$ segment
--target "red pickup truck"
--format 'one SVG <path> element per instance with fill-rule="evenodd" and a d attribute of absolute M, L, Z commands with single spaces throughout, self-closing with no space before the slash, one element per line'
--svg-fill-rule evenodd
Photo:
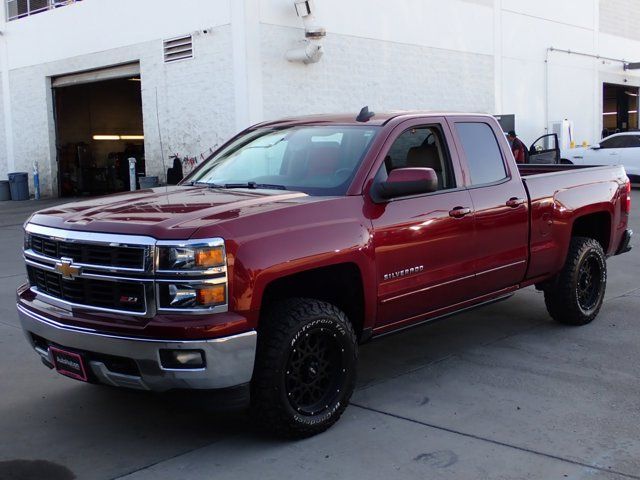
<path fill-rule="evenodd" d="M 273 432 L 298 438 L 324 431 L 340 417 L 354 389 L 359 344 L 379 336 L 509 297 L 517 290 L 532 285 L 543 291 L 548 311 L 557 322 L 580 326 L 593 320 L 601 309 L 607 277 L 606 257 L 630 250 L 630 184 L 622 166 L 584 167 L 561 165 L 516 165 L 500 127 L 492 117 L 478 114 L 408 113 L 373 114 L 364 109 L 360 115 L 298 117 L 256 125 L 233 137 L 179 185 L 125 193 L 59 206 L 35 213 L 25 224 L 24 256 L 30 282 L 18 289 L 17 308 L 27 339 L 47 366 L 78 380 L 146 390 L 211 389 L 238 403 L 249 403 L 256 419 Z"/>

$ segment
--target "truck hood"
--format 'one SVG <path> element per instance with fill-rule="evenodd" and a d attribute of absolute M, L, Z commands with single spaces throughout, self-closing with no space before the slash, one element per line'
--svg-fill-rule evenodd
<path fill-rule="evenodd" d="M 145 235 L 160 239 L 187 239 L 193 236 L 200 227 L 213 225 L 241 217 L 285 208 L 303 203 L 320 201 L 324 197 L 312 197 L 300 192 L 285 192 L 280 190 L 226 189 L 215 189 L 199 186 L 172 186 L 118 194 L 66 204 L 36 212 L 29 221 L 35 224 L 63 229 L 120 234 Z"/>

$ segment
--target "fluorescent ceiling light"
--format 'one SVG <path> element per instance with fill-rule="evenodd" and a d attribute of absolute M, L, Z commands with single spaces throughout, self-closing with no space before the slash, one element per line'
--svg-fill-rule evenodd
<path fill-rule="evenodd" d="M 129 140 L 144 140 L 144 135 L 93 135 L 93 140 L 102 141 L 108 141 Z"/>
<path fill-rule="evenodd" d="M 93 135 L 93 140 L 112 140 L 110 141 L 116 140 L 120 140 L 120 136 L 118 135 Z"/>

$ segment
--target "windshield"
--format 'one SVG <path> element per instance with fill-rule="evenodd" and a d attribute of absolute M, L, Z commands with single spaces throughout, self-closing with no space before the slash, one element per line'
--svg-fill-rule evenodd
<path fill-rule="evenodd" d="M 204 184 L 222 188 L 264 188 L 294 190 L 321 196 L 344 195 L 356 171 L 378 131 L 378 127 L 344 126 L 298 126 L 276 129 L 261 129 L 247 133 L 206 161 L 203 167 L 187 179 L 189 184 Z"/>

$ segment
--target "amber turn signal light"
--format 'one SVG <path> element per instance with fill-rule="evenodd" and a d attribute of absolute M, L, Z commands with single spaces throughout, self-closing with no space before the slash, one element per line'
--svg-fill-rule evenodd
<path fill-rule="evenodd" d="M 202 267 L 207 268 L 224 265 L 225 261 L 225 257 L 224 248 L 221 246 L 215 246 L 217 247 L 200 248 L 195 251 L 195 265 L 198 267 Z"/>
<path fill-rule="evenodd" d="M 221 284 L 217 285 L 208 286 L 196 289 L 196 300 L 198 305 L 207 306 L 211 306 L 215 305 L 224 304 L 226 299 L 226 292 L 225 285 Z"/>

